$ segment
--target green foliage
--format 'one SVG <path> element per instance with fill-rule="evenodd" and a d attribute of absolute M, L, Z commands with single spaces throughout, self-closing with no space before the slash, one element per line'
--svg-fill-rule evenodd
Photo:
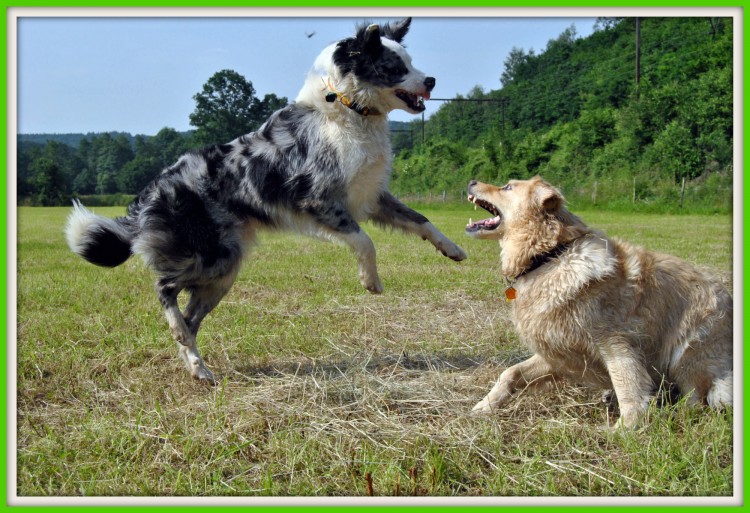
<path fill-rule="evenodd" d="M 394 166 L 399 171 L 394 173 L 394 183 L 399 185 L 393 190 L 399 192 L 412 190 L 423 191 L 431 191 L 444 190 L 449 184 L 465 180 L 469 176 L 465 171 L 465 164 L 469 157 L 469 153 L 463 144 L 442 140 L 438 142 L 427 144 L 416 158 L 408 158 L 408 162 Z"/>
<path fill-rule="evenodd" d="M 233 70 L 223 70 L 214 74 L 204 85 L 201 92 L 195 95 L 196 109 L 190 116 L 190 124 L 196 127 L 195 142 L 199 145 L 204 145 L 225 143 L 243 134 L 256 130 L 267 118 L 270 114 L 287 103 L 286 98 L 278 98 L 273 94 L 265 96 L 263 100 L 257 99 L 252 83 Z"/>
<path fill-rule="evenodd" d="M 20 204 L 33 205 L 57 205 L 68 204 L 71 196 L 126 194 L 135 194 L 191 145 L 188 136 L 166 128 L 153 137 L 139 136 L 132 138 L 122 134 L 95 134 L 81 139 L 77 148 L 49 139 L 44 146 L 35 143 L 19 142 L 18 177 L 17 191 Z M 50 173 L 60 175 L 53 180 L 49 177 Z M 55 171 L 50 169 L 50 162 L 55 164 Z"/>
<path fill-rule="evenodd" d="M 629 209 L 679 208 L 681 178 L 688 179 L 686 198 L 692 208 L 727 211 L 731 208 L 731 184 L 733 157 L 733 76 L 731 20 L 716 18 L 645 18 L 641 20 L 641 83 L 635 84 L 635 18 L 600 19 L 596 32 L 586 39 L 578 39 L 573 26 L 549 42 L 543 54 L 514 48 L 505 61 L 500 78 L 502 89 L 485 93 L 478 88 L 441 107 L 425 124 L 426 143 L 402 150 L 394 162 L 393 189 L 402 194 L 463 190 L 470 178 L 498 182 L 540 174 L 563 188 L 568 196 L 583 202 Z M 449 154 L 436 148 L 451 148 Z"/>
<path fill-rule="evenodd" d="M 160 173 L 163 167 L 159 161 L 152 157 L 145 156 L 138 154 L 135 158 L 124 165 L 116 177 L 117 188 L 121 191 L 136 191 L 141 190 Z"/>
<path fill-rule="evenodd" d="M 504 70 L 500 78 L 501 84 L 505 87 L 511 85 L 517 76 L 520 78 L 524 66 L 530 57 L 533 57 L 533 50 L 527 53 L 522 49 L 514 46 L 504 61 Z"/>
<path fill-rule="evenodd" d="M 103 195 L 83 195 L 78 198 L 88 207 L 112 207 L 117 206 L 121 207 L 127 205 L 135 199 L 135 195 L 131 195 L 122 193 L 115 193 L 117 194 Z"/>
<path fill-rule="evenodd" d="M 469 145 L 473 145 L 502 120 L 498 105 L 501 99 L 494 96 L 490 98 L 484 93 L 480 87 L 476 86 L 466 96 L 458 95 L 455 102 L 451 102 L 445 105 L 429 119 L 426 129 L 426 139 L 445 139 Z M 488 99 L 498 100 L 498 103 L 482 101 Z"/>
<path fill-rule="evenodd" d="M 83 140 L 90 140 L 102 134 L 99 134 L 90 132 L 85 134 L 84 133 L 44 134 L 18 134 L 18 140 L 19 144 L 31 144 L 44 145 L 49 141 L 60 143 L 75 148 L 79 146 Z M 125 132 L 114 132 L 107 132 L 113 137 L 124 136 L 130 140 L 134 137 L 130 134 Z"/>
<path fill-rule="evenodd" d="M 649 147 L 645 158 L 646 162 L 659 169 L 665 174 L 672 175 L 676 178 L 684 176 L 693 178 L 699 175 L 702 170 L 702 156 L 695 144 L 695 141 L 689 129 L 676 119 L 667 124 L 666 128 L 657 134 L 654 144 Z"/>
<path fill-rule="evenodd" d="M 51 159 L 45 157 L 35 161 L 32 166 L 33 177 L 31 181 L 32 185 L 36 192 L 36 202 L 41 205 L 46 206 L 58 204 L 64 199 L 66 191 L 66 186 L 64 177 L 58 165 Z"/>
<path fill-rule="evenodd" d="M 214 74 L 203 86 L 202 91 L 194 96 L 196 103 L 196 109 L 190 116 L 190 122 L 192 126 L 196 127 L 195 140 L 200 144 L 204 145 L 231 140 L 237 134 L 245 133 L 247 128 L 253 123 L 253 114 L 252 107 L 255 100 L 255 90 L 251 83 L 238 73 L 231 70 L 224 70 Z"/>
<path fill-rule="evenodd" d="M 153 137 L 149 138 L 142 136 L 136 136 L 135 141 L 136 157 L 123 166 L 117 176 L 118 190 L 122 192 L 137 192 L 141 190 L 151 181 L 166 167 L 172 163 L 182 154 L 190 148 L 190 141 L 171 128 L 163 128 Z"/>
<path fill-rule="evenodd" d="M 65 199 L 71 190 L 71 186 L 80 164 L 80 159 L 74 150 L 67 145 L 54 141 L 48 141 L 43 145 L 32 143 L 19 143 L 18 173 L 17 188 L 19 196 L 31 197 L 37 204 L 50 205 L 57 204 Z"/>

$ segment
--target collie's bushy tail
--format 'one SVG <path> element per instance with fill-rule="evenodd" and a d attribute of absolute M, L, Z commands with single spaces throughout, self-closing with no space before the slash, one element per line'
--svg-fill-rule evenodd
<path fill-rule="evenodd" d="M 74 199 L 73 208 L 68 218 L 65 231 L 67 243 L 72 251 L 93 264 L 106 267 L 115 267 L 125 262 L 132 254 L 132 243 L 135 233 L 133 220 L 126 217 L 112 219 L 96 215 L 89 211 L 78 201 Z"/>

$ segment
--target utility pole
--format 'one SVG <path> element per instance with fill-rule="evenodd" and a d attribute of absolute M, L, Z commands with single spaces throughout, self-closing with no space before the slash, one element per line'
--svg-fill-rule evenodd
<path fill-rule="evenodd" d="M 510 97 L 502 97 L 500 100 L 501 109 L 502 125 L 501 124 L 503 134 L 505 131 L 505 109 L 507 105 L 508 105 L 510 101 Z"/>
<path fill-rule="evenodd" d="M 635 75 L 636 87 L 638 90 L 640 83 L 640 75 L 641 47 L 641 18 L 637 16 L 635 20 L 636 24 L 636 70 Z"/>
<path fill-rule="evenodd" d="M 422 111 L 421 118 L 421 138 L 422 146 L 424 146 L 425 138 L 425 124 L 424 111 Z"/>

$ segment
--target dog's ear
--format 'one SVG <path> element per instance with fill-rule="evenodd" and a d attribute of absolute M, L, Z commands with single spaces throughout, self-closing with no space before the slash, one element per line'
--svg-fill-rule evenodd
<path fill-rule="evenodd" d="M 380 26 L 376 24 L 371 24 L 358 34 L 360 36 L 359 41 L 362 46 L 364 53 L 372 55 L 377 54 L 382 49 L 381 34 Z"/>
<path fill-rule="evenodd" d="M 540 180 L 534 189 L 534 198 L 538 206 L 545 212 L 557 212 L 562 206 L 564 202 L 564 199 L 560 191 L 547 183 Z"/>
<path fill-rule="evenodd" d="M 400 44 L 409 30 L 412 19 L 413 18 L 409 17 L 397 22 L 392 22 L 383 27 L 383 36 Z"/>

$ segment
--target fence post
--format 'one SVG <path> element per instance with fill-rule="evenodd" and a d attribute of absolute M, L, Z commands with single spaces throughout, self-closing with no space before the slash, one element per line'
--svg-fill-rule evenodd
<path fill-rule="evenodd" d="M 683 207 L 684 193 L 685 193 L 686 179 L 684 175 L 682 178 L 682 182 L 680 196 L 680 200 L 679 205 L 681 209 Z"/>
<path fill-rule="evenodd" d="M 636 178 L 634 175 L 633 182 L 633 188 L 632 203 L 635 204 L 636 200 Z"/>
<path fill-rule="evenodd" d="M 595 181 L 594 184 L 592 195 L 592 204 L 596 205 L 597 189 L 598 185 L 598 181 Z"/>

